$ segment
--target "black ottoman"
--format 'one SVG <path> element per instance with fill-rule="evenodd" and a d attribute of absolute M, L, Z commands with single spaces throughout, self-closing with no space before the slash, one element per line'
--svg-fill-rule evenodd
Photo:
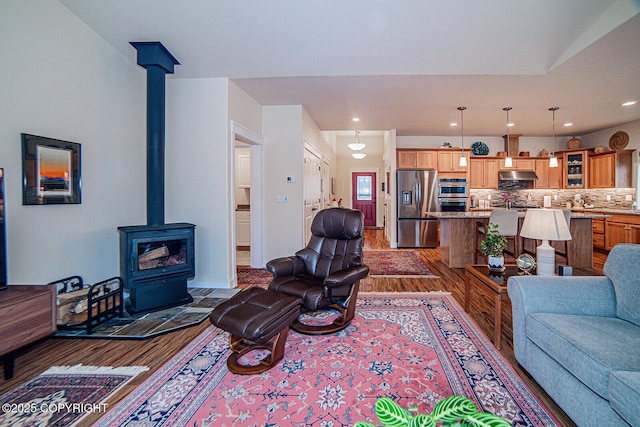
<path fill-rule="evenodd" d="M 287 334 L 289 330 L 289 324 L 300 315 L 301 300 L 296 297 L 257 287 L 253 287 L 243 291 L 215 307 L 209 317 L 212 324 L 230 333 L 229 344 L 232 353 L 227 360 L 227 365 L 230 371 L 236 374 L 255 374 L 263 372 L 275 366 L 283 357 Z M 270 350 L 270 355 L 266 357 L 257 365 L 252 366 L 239 364 L 238 359 L 247 353 L 257 349 L 265 349 Z"/>

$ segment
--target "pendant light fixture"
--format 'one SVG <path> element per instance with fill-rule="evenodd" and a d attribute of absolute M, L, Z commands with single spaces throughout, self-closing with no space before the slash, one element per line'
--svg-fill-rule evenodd
<path fill-rule="evenodd" d="M 548 111 L 552 111 L 552 125 L 553 139 L 553 143 L 552 147 L 553 151 L 550 158 L 549 167 L 558 167 L 558 160 L 555 154 L 556 143 L 555 128 L 555 112 L 560 108 L 558 107 L 552 107 L 548 109 L 550 110 Z"/>
<path fill-rule="evenodd" d="M 359 135 L 360 131 L 356 130 L 356 142 L 348 144 L 348 146 L 351 150 L 356 151 L 362 151 L 366 146 L 366 144 L 360 142 L 359 139 Z"/>
<path fill-rule="evenodd" d="M 507 121 L 506 120 L 507 134 L 506 144 L 507 146 L 507 156 L 505 160 L 505 167 L 510 168 L 514 167 L 513 166 L 512 158 L 510 155 L 510 145 L 509 118 L 509 111 L 513 108 L 511 107 L 504 107 L 502 111 L 506 111 Z"/>
<path fill-rule="evenodd" d="M 461 116 L 461 154 L 459 164 L 460 167 L 466 167 L 467 165 L 467 160 L 464 151 L 464 128 L 463 113 L 466 108 L 465 106 L 460 106 L 457 108 L 460 112 Z"/>

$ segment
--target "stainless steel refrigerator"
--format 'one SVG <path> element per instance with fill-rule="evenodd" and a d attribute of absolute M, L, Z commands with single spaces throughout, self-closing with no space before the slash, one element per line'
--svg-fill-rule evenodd
<path fill-rule="evenodd" d="M 437 192 L 437 171 L 433 170 L 397 171 L 397 225 L 398 247 L 436 247 L 438 243 L 438 224 L 437 219 L 427 217 L 426 212 L 438 211 Z"/>

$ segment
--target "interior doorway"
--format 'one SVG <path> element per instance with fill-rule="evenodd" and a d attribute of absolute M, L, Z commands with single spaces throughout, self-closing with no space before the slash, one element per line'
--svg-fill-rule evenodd
<path fill-rule="evenodd" d="M 233 224 L 232 231 L 232 238 L 229 242 L 229 251 L 231 255 L 229 265 L 229 273 L 233 280 L 231 287 L 235 286 L 237 282 L 236 265 L 240 264 L 244 265 L 247 261 L 237 259 L 238 233 L 236 216 L 238 205 L 237 195 L 236 191 L 244 191 L 248 197 L 249 203 L 248 210 L 244 215 L 248 217 L 249 226 L 243 230 L 249 234 L 248 240 L 250 249 L 248 253 L 250 260 L 248 265 L 252 267 L 260 267 L 264 265 L 263 254 L 263 238 L 262 191 L 260 184 L 262 173 L 262 148 L 263 138 L 258 134 L 232 121 L 230 125 L 230 131 L 231 155 L 229 159 L 231 174 L 229 193 L 231 194 L 230 215 L 230 224 Z M 241 153 L 246 157 L 236 163 L 236 156 Z M 248 152 L 235 153 L 237 149 L 248 149 Z M 246 236 L 240 236 L 241 242 L 246 242 Z M 245 186 L 244 190 L 236 187 L 241 185 Z M 237 170 L 241 168 L 247 168 L 244 172 Z"/>
<path fill-rule="evenodd" d="M 364 216 L 364 226 L 375 227 L 377 224 L 377 218 L 376 214 L 377 210 L 376 177 L 376 172 L 352 172 L 352 207 L 363 212 Z"/>
<path fill-rule="evenodd" d="M 236 139 L 235 146 L 235 212 L 234 221 L 236 240 L 236 267 L 250 267 L 251 263 L 251 154 L 250 145 Z"/>

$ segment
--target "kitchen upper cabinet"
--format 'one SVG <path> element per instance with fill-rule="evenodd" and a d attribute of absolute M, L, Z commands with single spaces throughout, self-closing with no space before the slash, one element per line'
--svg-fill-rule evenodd
<path fill-rule="evenodd" d="M 577 150 L 575 151 L 564 151 L 562 154 L 563 164 L 563 187 L 569 189 L 581 189 L 588 188 L 588 184 L 587 179 L 589 167 L 588 156 L 589 150 Z"/>
<path fill-rule="evenodd" d="M 589 156 L 589 188 L 627 188 L 632 187 L 632 168 L 633 154 L 636 150 L 622 150 L 618 151 L 611 151 L 598 154 L 594 153 Z"/>
<path fill-rule="evenodd" d="M 535 160 L 530 158 L 512 158 L 512 167 L 506 167 L 505 162 L 506 158 L 499 158 L 499 170 L 507 171 L 514 170 L 524 170 L 529 171 L 534 170 Z"/>
<path fill-rule="evenodd" d="M 470 175 L 470 188 L 479 189 L 498 189 L 498 159 L 471 158 L 469 163 Z"/>
<path fill-rule="evenodd" d="M 437 153 L 433 151 L 418 151 L 416 156 L 417 164 L 418 169 L 437 169 Z"/>
<path fill-rule="evenodd" d="M 558 159 L 558 167 L 549 168 L 549 158 L 539 158 L 535 160 L 535 166 L 534 170 L 538 178 L 534 184 L 534 188 L 539 189 L 563 189 L 563 184 L 562 176 L 563 170 L 562 163 L 562 159 Z"/>
<path fill-rule="evenodd" d="M 515 165 L 517 170 L 522 170 L 531 171 L 535 170 L 535 160 L 530 158 L 518 158 L 514 159 L 514 165 Z"/>
<path fill-rule="evenodd" d="M 437 169 L 437 151 L 417 150 L 397 150 L 397 169 Z"/>
<path fill-rule="evenodd" d="M 469 164 L 469 152 L 467 151 L 462 152 L 461 150 L 457 149 L 451 149 L 447 150 L 442 150 L 437 152 L 437 166 L 438 172 L 467 172 L 469 166 L 459 166 L 460 158 L 464 155 L 467 160 L 467 164 Z"/>
<path fill-rule="evenodd" d="M 251 159 L 249 150 L 245 150 L 238 154 L 237 153 L 236 172 L 237 186 L 240 188 L 250 188 L 251 166 Z"/>

